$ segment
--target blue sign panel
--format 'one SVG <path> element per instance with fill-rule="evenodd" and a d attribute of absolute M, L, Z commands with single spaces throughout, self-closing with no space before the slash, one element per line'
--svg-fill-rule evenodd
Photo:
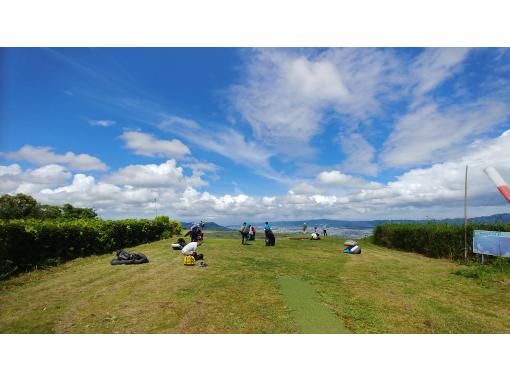
<path fill-rule="evenodd" d="M 489 231 L 479 230 L 474 230 L 473 237 L 473 252 L 476 253 L 497 256 L 510 257 L 510 232 Z"/>

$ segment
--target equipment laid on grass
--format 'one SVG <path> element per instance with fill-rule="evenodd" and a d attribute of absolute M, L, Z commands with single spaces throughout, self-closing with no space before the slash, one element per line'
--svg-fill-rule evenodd
<path fill-rule="evenodd" d="M 343 243 L 346 247 L 343 251 L 343 253 L 348 254 L 361 254 L 361 249 L 356 241 L 352 240 L 347 240 Z"/>
<path fill-rule="evenodd" d="M 173 250 L 182 250 L 186 244 L 186 243 L 185 239 L 181 238 L 179 238 L 177 242 L 171 245 Z"/>
<path fill-rule="evenodd" d="M 122 249 L 117 251 L 116 252 L 117 258 L 111 261 L 111 265 L 134 264 L 139 264 L 148 263 L 149 261 L 147 257 L 144 254 L 140 253 L 129 253 L 129 252 Z"/>

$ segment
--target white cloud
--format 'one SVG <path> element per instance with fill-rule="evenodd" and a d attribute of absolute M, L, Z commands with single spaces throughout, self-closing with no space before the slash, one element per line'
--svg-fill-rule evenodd
<path fill-rule="evenodd" d="M 60 164 L 72 169 L 89 171 L 90 170 L 96 170 L 103 171 L 109 168 L 98 158 L 85 154 L 76 154 L 72 152 L 68 152 L 62 155 L 57 154 L 53 152 L 53 148 L 47 147 L 34 147 L 30 145 L 25 145 L 16 152 L 2 153 L 7 159 L 26 161 L 40 165 L 55 164 Z"/>
<path fill-rule="evenodd" d="M 392 50 L 366 49 L 327 49 L 323 51 L 311 50 L 258 49 L 247 55 L 245 80 L 230 89 L 234 107 L 249 124 L 257 140 L 279 153 L 291 158 L 305 158 L 314 153 L 309 143 L 311 138 L 323 132 L 323 122 L 333 114 L 348 122 L 369 118 L 381 112 L 383 102 L 394 101 L 400 88 L 400 97 L 407 76 L 403 73 L 405 66 Z M 343 123 L 339 123 L 338 128 L 344 128 Z M 369 169 L 374 172 L 373 165 Z"/>
<path fill-rule="evenodd" d="M 17 187 L 23 184 L 31 194 L 44 203 L 57 204 L 70 203 L 80 207 L 95 207 L 106 217 L 153 217 L 157 208 L 159 214 L 164 214 L 184 220 L 207 218 L 211 220 L 227 222 L 297 219 L 326 218 L 345 219 L 408 218 L 432 216 L 438 218 L 462 215 L 463 189 L 465 164 L 469 165 L 469 211 L 471 216 L 506 211 L 507 205 L 482 170 L 486 165 L 496 166 L 505 178 L 510 178 L 510 130 L 497 138 L 480 140 L 470 145 L 463 156 L 453 161 L 435 164 L 426 168 L 410 170 L 386 184 L 378 184 L 336 171 L 324 171 L 317 177 L 317 183 L 299 183 L 286 194 L 255 197 L 245 193 L 216 195 L 209 192 L 201 192 L 190 183 L 190 178 L 183 175 L 182 168 L 177 167 L 173 159 L 159 165 L 131 165 L 118 171 L 111 176 L 99 180 L 92 176 L 83 174 L 75 174 L 71 182 L 63 185 L 53 183 L 43 184 L 43 180 L 58 182 L 67 181 L 70 177 L 63 167 L 50 166 L 24 172 L 18 165 L 0 166 L 0 187 L 5 185 L 4 177 L 16 180 Z"/>
<path fill-rule="evenodd" d="M 257 138 L 270 145 L 274 139 L 277 145 L 282 140 L 289 139 L 296 141 L 306 142 L 317 132 L 322 116 L 322 109 L 329 104 L 338 102 L 349 97 L 349 91 L 345 85 L 344 80 L 334 65 L 326 60 L 315 59 L 287 51 L 272 49 L 256 50 L 248 62 L 246 82 L 232 88 L 234 104 L 251 126 Z"/>
<path fill-rule="evenodd" d="M 320 173 L 317 177 L 318 181 L 324 184 L 329 185 L 343 185 L 347 184 L 353 180 L 353 176 L 344 174 L 337 170 L 332 170 L 334 171 L 324 171 Z"/>
<path fill-rule="evenodd" d="M 341 136 L 340 145 L 346 157 L 341 165 L 344 170 L 359 174 L 364 174 L 374 176 L 378 174 L 378 166 L 374 161 L 376 150 L 360 133 L 352 133 Z"/>
<path fill-rule="evenodd" d="M 218 166 L 213 163 L 209 162 L 201 162 L 197 161 L 195 162 L 183 164 L 183 166 L 190 168 L 195 172 L 205 173 L 206 172 L 215 172 L 218 170 Z"/>
<path fill-rule="evenodd" d="M 415 96 L 420 96 L 425 94 L 435 88 L 446 79 L 453 75 L 459 69 L 459 65 L 467 56 L 470 49 L 466 48 L 430 48 L 424 50 L 413 63 L 410 69 L 410 77 L 416 82 L 413 89 Z"/>
<path fill-rule="evenodd" d="M 133 150 L 136 154 L 144 156 L 153 157 L 179 158 L 191 154 L 191 153 L 188 147 L 180 141 L 176 139 L 170 140 L 162 140 L 154 138 L 152 135 L 145 133 L 133 131 L 123 132 L 121 136 L 125 143 L 127 148 Z"/>
<path fill-rule="evenodd" d="M 218 166 L 212 163 L 208 162 L 203 162 L 195 161 L 196 162 L 182 164 L 183 166 L 192 169 L 192 176 L 188 179 L 188 183 L 192 186 L 196 187 L 200 187 L 208 185 L 208 182 L 201 177 L 207 173 L 213 173 L 207 175 L 214 180 L 218 180 L 219 176 L 215 173 L 218 171 Z"/>
<path fill-rule="evenodd" d="M 443 161 L 459 154 L 459 150 L 463 149 L 467 139 L 492 130 L 506 120 L 510 114 L 510 107 L 500 101 L 486 101 L 484 102 L 461 106 L 451 106 L 441 109 L 435 104 L 429 103 L 402 117 L 397 123 L 393 131 L 388 138 L 380 158 L 385 166 L 410 166 Z"/>
<path fill-rule="evenodd" d="M 5 166 L 0 166 L 0 176 L 13 175 L 17 175 L 21 173 L 22 171 L 21 167 L 17 164 L 11 164 L 13 165 Z"/>
<path fill-rule="evenodd" d="M 462 64 L 470 49 L 458 48 L 425 49 L 408 62 L 402 54 L 397 55 L 394 49 L 345 49 L 311 49 L 292 50 L 288 49 L 256 49 L 247 54 L 245 76 L 242 82 L 231 89 L 232 100 L 235 107 L 251 127 L 256 139 L 276 152 L 288 157 L 306 157 L 314 153 L 309 144 L 311 138 L 323 132 L 322 122 L 333 115 L 341 120 L 335 128 L 339 128 L 342 135 L 362 146 L 365 154 L 361 155 L 351 154 L 346 140 L 342 140 L 342 148 L 347 157 L 341 166 L 344 170 L 361 174 L 376 175 L 379 169 L 374 160 L 376 153 L 375 148 L 358 132 L 352 134 L 351 127 L 361 121 L 368 121 L 382 114 L 387 106 L 397 101 L 407 100 L 415 107 L 423 103 L 426 95 L 462 69 Z"/>
<path fill-rule="evenodd" d="M 196 129 L 200 128 L 199 124 L 193 120 L 180 117 L 173 115 L 166 115 L 164 119 L 158 126 L 159 129 L 168 130 L 178 129 L 182 129 L 182 127 L 190 129 Z"/>
<path fill-rule="evenodd" d="M 183 189 L 187 187 L 186 179 L 183 174 L 183 170 L 181 167 L 177 167 L 176 161 L 173 159 L 158 165 L 157 164 L 139 165 L 132 165 L 122 168 L 105 178 L 104 181 L 109 183 L 121 185 L 128 185 L 137 187 L 152 188 L 166 187 L 181 188 Z"/>
<path fill-rule="evenodd" d="M 317 204 L 321 204 L 330 206 L 334 205 L 337 201 L 337 197 L 335 196 L 327 196 L 319 195 L 315 195 L 311 197 Z"/>
<path fill-rule="evenodd" d="M 262 202 L 264 206 L 269 206 L 273 205 L 276 199 L 276 197 L 262 197 Z"/>
<path fill-rule="evenodd" d="M 292 187 L 291 191 L 295 194 L 302 194 L 306 195 L 315 194 L 319 192 L 320 190 L 315 186 L 314 186 L 307 182 L 301 182 Z"/>
<path fill-rule="evenodd" d="M 44 166 L 33 170 L 29 169 L 25 171 L 17 164 L 6 166 L 0 166 L 0 193 L 33 193 L 49 186 L 53 186 L 65 183 L 72 175 L 62 166 L 53 164 Z"/>
<path fill-rule="evenodd" d="M 274 154 L 254 141 L 248 141 L 243 134 L 232 128 L 224 128 L 219 132 L 216 130 L 210 130 L 202 127 L 197 124 L 197 129 L 189 129 L 171 130 L 165 127 L 160 126 L 165 123 L 163 121 L 159 127 L 166 131 L 170 131 L 189 141 L 205 150 L 213 152 L 229 159 L 239 165 L 247 167 L 262 176 L 281 182 L 288 181 L 285 176 L 272 170 L 269 160 Z M 193 164 L 186 164 L 186 166 L 192 167 Z"/>
<path fill-rule="evenodd" d="M 112 126 L 116 124 L 116 122 L 112 120 L 91 120 L 90 119 L 89 124 L 93 126 L 108 127 Z"/>

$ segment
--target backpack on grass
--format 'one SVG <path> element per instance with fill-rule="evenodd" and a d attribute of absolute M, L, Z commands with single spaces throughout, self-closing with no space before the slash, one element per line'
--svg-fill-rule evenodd
<path fill-rule="evenodd" d="M 195 265 L 195 261 L 194 257 L 190 255 L 186 255 L 185 257 L 184 255 L 184 265 L 187 266 L 191 266 Z"/>

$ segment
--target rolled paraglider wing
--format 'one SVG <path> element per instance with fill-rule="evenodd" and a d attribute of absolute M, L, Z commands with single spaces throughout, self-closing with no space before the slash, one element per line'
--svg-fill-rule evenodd
<path fill-rule="evenodd" d="M 506 200 L 510 203 L 510 189 L 506 182 L 495 168 L 490 166 L 484 169 L 485 174 L 493 181 L 496 186 L 498 190 Z"/>

